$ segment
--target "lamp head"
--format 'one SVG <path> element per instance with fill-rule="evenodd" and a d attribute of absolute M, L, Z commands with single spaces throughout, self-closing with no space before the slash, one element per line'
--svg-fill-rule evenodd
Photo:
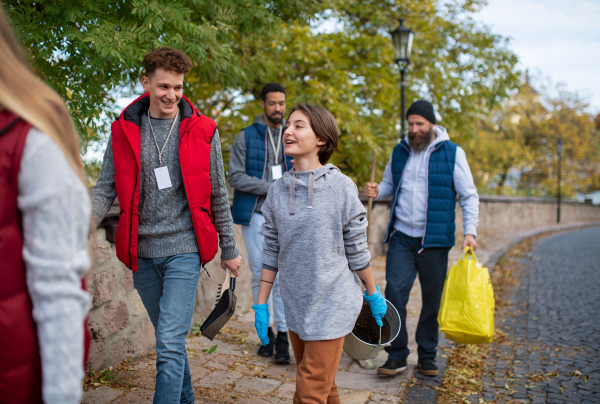
<path fill-rule="evenodd" d="M 559 138 L 556 145 L 557 153 L 559 157 L 562 157 L 563 153 L 564 145 L 562 138 Z"/>
<path fill-rule="evenodd" d="M 413 41 L 415 33 L 409 28 L 404 25 L 405 18 L 399 18 L 400 25 L 395 30 L 391 32 L 392 37 L 395 56 L 395 62 L 399 64 L 401 63 L 408 64 L 410 63 L 410 55 L 412 48 Z"/>

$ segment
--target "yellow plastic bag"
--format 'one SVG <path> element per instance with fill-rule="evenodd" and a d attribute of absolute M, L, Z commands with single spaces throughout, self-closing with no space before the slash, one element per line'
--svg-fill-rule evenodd
<path fill-rule="evenodd" d="M 478 261 L 474 253 L 470 247 L 466 247 L 461 257 L 451 268 L 445 280 L 438 319 L 441 331 L 445 333 L 446 338 L 463 344 L 476 344 L 492 342 L 494 331 L 494 309 L 495 305 L 492 286 L 488 269 L 483 267 Z"/>

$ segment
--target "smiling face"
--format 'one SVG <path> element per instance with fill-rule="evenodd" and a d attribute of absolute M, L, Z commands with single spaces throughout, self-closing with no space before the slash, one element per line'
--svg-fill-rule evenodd
<path fill-rule="evenodd" d="M 176 115 L 178 105 L 183 95 L 183 88 L 184 74 L 158 68 L 153 75 L 149 77 L 143 76 L 142 83 L 145 91 L 149 92 L 150 100 L 150 115 L 155 118 L 165 119 L 172 118 Z"/>
<path fill-rule="evenodd" d="M 268 92 L 265 97 L 265 101 L 261 100 L 261 107 L 263 108 L 265 117 L 266 118 L 265 122 L 270 126 L 274 127 L 279 126 L 282 122 L 286 109 L 285 93 L 281 92 Z"/>
<path fill-rule="evenodd" d="M 302 111 L 294 111 L 290 116 L 286 124 L 286 128 L 283 136 L 284 142 L 284 149 L 286 154 L 292 157 L 298 162 L 298 160 L 314 160 L 318 163 L 319 159 L 318 154 L 321 146 L 325 145 L 325 141 L 319 139 L 311 127 L 309 118 Z"/>

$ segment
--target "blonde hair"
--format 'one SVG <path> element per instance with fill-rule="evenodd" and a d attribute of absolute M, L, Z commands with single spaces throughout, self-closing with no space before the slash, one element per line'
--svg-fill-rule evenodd
<path fill-rule="evenodd" d="M 13 113 L 47 135 L 59 146 L 73 170 L 87 187 L 87 182 L 82 161 L 80 155 L 78 138 L 69 113 L 64 103 L 58 94 L 34 75 L 24 57 L 22 49 L 12 32 L 2 7 L 0 5 L 0 54 L 2 58 L 0 65 L 0 109 L 4 109 Z"/>

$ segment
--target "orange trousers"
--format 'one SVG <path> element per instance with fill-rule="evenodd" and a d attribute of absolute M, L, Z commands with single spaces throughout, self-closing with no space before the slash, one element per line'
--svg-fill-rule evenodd
<path fill-rule="evenodd" d="M 303 341 L 296 333 L 289 331 L 290 342 L 292 346 L 297 364 L 296 385 L 296 389 L 293 400 L 293 404 L 341 404 L 335 379 L 342 353 L 344 337 L 332 340 L 308 341 Z"/>

